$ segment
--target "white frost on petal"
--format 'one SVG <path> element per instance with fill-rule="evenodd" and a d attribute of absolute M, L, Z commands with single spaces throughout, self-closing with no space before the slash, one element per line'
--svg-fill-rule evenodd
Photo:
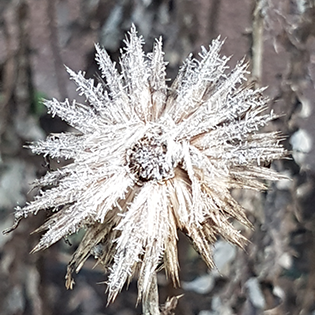
<path fill-rule="evenodd" d="M 99 80 L 85 78 L 85 73 L 81 71 L 77 73 L 67 68 L 71 80 L 75 82 L 78 93 L 86 98 L 86 103 L 82 104 L 67 99 L 63 102 L 55 99 L 43 102 L 53 116 L 58 115 L 77 131 L 49 135 L 46 139 L 28 145 L 32 152 L 46 157 L 69 159 L 69 164 L 55 170 L 50 170 L 32 185 L 39 190 L 34 200 L 21 207 L 17 207 L 15 213 L 16 222 L 12 229 L 16 228 L 20 220 L 41 210 L 53 212 L 37 232 L 45 231 L 34 251 L 46 248 L 60 239 L 85 228 L 85 234 L 69 264 L 66 277 L 66 284 L 70 289 L 74 283 L 71 274 L 79 271 L 91 253 L 109 271 L 108 282 L 109 301 L 113 301 L 125 284 L 130 282 L 134 277 L 138 278 L 138 296 L 147 306 L 151 299 L 151 290 L 157 272 L 161 267 L 176 286 L 179 282 L 179 266 L 177 250 L 178 231 L 182 231 L 190 240 L 209 268 L 215 267 L 211 247 L 219 237 L 242 248 L 247 240 L 234 227 L 231 221 L 235 219 L 245 225 L 250 226 L 244 210 L 231 195 L 231 188 L 267 189 L 264 180 L 278 180 L 286 177 L 263 165 L 285 156 L 286 152 L 281 143 L 281 133 L 274 131 L 261 131 L 275 116 L 269 112 L 263 88 L 257 89 L 246 83 L 247 63 L 241 60 L 229 73 L 227 65 L 229 58 L 219 55 L 223 42 L 217 37 L 207 49 L 202 47 L 199 60 L 188 56 L 172 85 L 166 85 L 166 67 L 161 38 L 154 43 L 152 52 L 146 54 L 143 50 L 143 40 L 133 25 L 121 51 L 120 72 L 104 49 L 96 44 L 96 58 L 100 71 Z M 301 131 L 292 137 L 294 147 L 305 152 L 310 151 L 311 142 L 306 134 Z M 253 301 L 262 306 L 259 296 L 255 294 Z M 249 291 L 257 291 L 252 283 L 247 283 Z"/>

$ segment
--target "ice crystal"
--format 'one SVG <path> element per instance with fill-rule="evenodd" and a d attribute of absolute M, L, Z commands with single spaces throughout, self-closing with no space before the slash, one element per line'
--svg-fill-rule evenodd
<path fill-rule="evenodd" d="M 55 158 L 74 159 L 70 164 L 54 171 L 49 172 L 35 183 L 41 190 L 34 200 L 23 207 L 17 207 L 15 213 L 16 222 L 41 210 L 51 210 L 55 213 L 36 231 L 46 231 L 34 251 L 44 249 L 84 227 L 85 234 L 68 267 L 67 286 L 71 288 L 74 283 L 70 273 L 79 271 L 88 257 L 92 254 L 109 270 L 108 287 L 109 300 L 113 301 L 126 282 L 138 275 L 138 297 L 146 301 L 158 267 L 163 266 L 167 275 L 175 284 L 179 284 L 177 249 L 177 230 L 182 231 L 191 239 L 196 249 L 210 269 L 214 266 L 211 251 L 211 245 L 219 235 L 231 243 L 243 247 L 245 239 L 231 224 L 231 219 L 235 218 L 246 226 L 250 225 L 243 209 L 231 196 L 230 188 L 249 188 L 258 190 L 266 188 L 262 180 L 277 180 L 281 176 L 272 170 L 263 166 L 267 162 L 283 157 L 285 152 L 278 132 L 258 131 L 274 118 L 272 113 L 267 112 L 267 99 L 262 95 L 263 89 L 256 89 L 246 84 L 247 66 L 243 60 L 230 72 L 226 71 L 229 58 L 220 56 L 222 42 L 219 38 L 213 41 L 208 50 L 203 47 L 198 60 L 189 55 L 172 85 L 167 87 L 165 77 L 166 63 L 163 59 L 162 39 L 156 41 L 152 53 L 143 54 L 143 40 L 132 26 L 121 55 L 120 74 L 104 49 L 96 44 L 96 57 L 103 79 L 96 83 L 91 79 L 86 79 L 83 72 L 76 73 L 67 69 L 80 94 L 86 97 L 86 103 L 50 101 L 44 102 L 52 116 L 57 115 L 78 131 L 51 135 L 44 141 L 38 141 L 29 146 L 34 153 Z"/>

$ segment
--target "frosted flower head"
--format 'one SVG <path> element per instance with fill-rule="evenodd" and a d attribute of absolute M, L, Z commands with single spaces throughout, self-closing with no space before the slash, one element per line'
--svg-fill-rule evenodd
<path fill-rule="evenodd" d="M 231 72 L 227 72 L 228 58 L 219 55 L 222 42 L 218 39 L 214 40 L 208 49 L 202 48 L 199 61 L 188 56 L 172 85 L 168 87 L 165 82 L 165 63 L 163 56 L 161 39 L 156 41 L 152 53 L 144 54 L 142 47 L 143 41 L 132 27 L 120 60 L 121 74 L 104 49 L 96 44 L 96 57 L 103 79 L 97 83 L 84 77 L 84 73 L 67 69 L 80 94 L 86 96 L 86 103 L 53 100 L 44 102 L 52 116 L 58 115 L 78 132 L 54 134 L 29 146 L 34 153 L 57 158 L 73 159 L 73 163 L 49 173 L 34 183 L 41 189 L 35 200 L 22 207 L 17 207 L 15 213 L 16 222 L 41 210 L 51 210 L 55 213 L 36 231 L 46 231 L 34 251 L 44 249 L 84 227 L 86 233 L 68 266 L 67 287 L 73 286 L 72 271 L 78 272 L 91 253 L 109 270 L 108 286 L 109 300 L 113 300 L 127 282 L 137 275 L 138 281 L 139 299 L 146 300 L 158 266 L 163 265 L 167 275 L 175 284 L 179 284 L 177 250 L 177 231 L 182 231 L 191 239 L 196 249 L 210 268 L 214 265 L 211 253 L 211 245 L 219 235 L 233 244 L 243 246 L 245 238 L 229 223 L 233 217 L 245 225 L 249 225 L 243 209 L 230 194 L 230 188 L 250 188 L 259 190 L 265 188 L 261 180 L 275 180 L 281 178 L 276 172 L 262 166 L 266 162 L 281 158 L 285 154 L 277 132 L 259 132 L 274 116 L 267 112 L 267 100 L 262 95 L 263 89 L 255 89 L 245 84 L 246 65 L 242 60 Z"/>

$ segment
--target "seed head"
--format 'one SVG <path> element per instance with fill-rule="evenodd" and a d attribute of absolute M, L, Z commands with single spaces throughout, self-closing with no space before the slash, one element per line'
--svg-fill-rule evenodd
<path fill-rule="evenodd" d="M 103 81 L 96 83 L 91 79 L 86 79 L 83 72 L 76 73 L 67 69 L 80 94 L 86 96 L 86 103 L 53 100 L 44 102 L 52 116 L 57 115 L 78 131 L 51 135 L 44 141 L 38 141 L 29 146 L 34 153 L 57 158 L 73 159 L 73 163 L 46 174 L 34 184 L 41 189 L 34 201 L 15 209 L 16 222 L 41 210 L 51 210 L 55 213 L 36 231 L 46 231 L 34 251 L 45 249 L 60 239 L 85 228 L 85 234 L 68 267 L 67 286 L 73 286 L 72 271 L 78 272 L 91 253 L 110 271 L 108 281 L 109 300 L 113 300 L 127 282 L 138 274 L 139 299 L 146 300 L 158 266 L 163 265 L 167 275 L 175 284 L 179 284 L 177 250 L 177 230 L 182 231 L 191 239 L 196 249 L 210 268 L 214 266 L 210 247 L 219 235 L 231 243 L 242 247 L 245 239 L 233 226 L 230 221 L 233 217 L 245 225 L 250 225 L 241 206 L 231 197 L 230 188 L 249 188 L 258 190 L 266 188 L 261 180 L 276 180 L 282 177 L 271 169 L 263 167 L 264 163 L 283 157 L 286 152 L 281 145 L 279 133 L 259 131 L 275 116 L 267 111 L 267 99 L 262 95 L 263 89 L 256 89 L 246 84 L 247 65 L 241 60 L 231 72 L 227 72 L 229 59 L 219 54 L 222 43 L 219 38 L 213 41 L 208 50 L 202 47 L 199 60 L 188 56 L 173 84 L 169 88 L 165 81 L 165 66 L 161 39 L 157 40 L 151 53 L 145 55 L 142 49 L 143 41 L 133 26 L 125 42 L 126 46 L 121 56 L 121 74 L 117 70 L 105 50 L 96 44 L 96 57 Z"/>

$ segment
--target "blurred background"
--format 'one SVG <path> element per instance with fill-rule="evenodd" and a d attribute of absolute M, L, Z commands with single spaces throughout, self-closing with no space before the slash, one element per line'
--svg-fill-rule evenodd
<path fill-rule="evenodd" d="M 145 51 L 151 50 L 155 38 L 162 36 L 170 81 L 175 77 L 179 67 L 190 52 L 197 55 L 201 45 L 207 46 L 219 35 L 226 40 L 221 54 L 232 55 L 230 67 L 245 56 L 257 86 L 268 86 L 266 93 L 270 99 L 270 108 L 280 116 L 269 128 L 280 130 L 287 136 L 284 145 L 293 152 L 291 158 L 270 165 L 280 172 L 289 176 L 292 180 L 271 183 L 269 192 L 233 191 L 234 195 L 247 210 L 249 218 L 255 227 L 252 231 L 236 225 L 250 241 L 245 252 L 220 240 L 214 246 L 215 270 L 209 271 L 184 237 L 180 236 L 179 245 L 181 288 L 174 289 L 161 272 L 159 276 L 160 302 L 164 303 L 168 296 L 183 294 L 176 309 L 177 315 L 284 314 L 315 315 L 315 185 L 315 156 L 313 139 L 315 135 L 314 85 L 315 73 L 315 0 L 66 0 L 0 0 L 0 231 L 13 224 L 13 208 L 34 198 L 29 184 L 48 170 L 47 163 L 41 156 L 33 156 L 24 146 L 27 142 L 45 138 L 46 134 L 68 130 L 68 126 L 61 120 L 48 116 L 40 98 L 77 98 L 74 84 L 68 78 L 64 64 L 76 71 L 86 71 L 88 77 L 93 77 L 98 70 L 94 62 L 94 43 L 98 42 L 106 48 L 113 60 L 118 61 L 125 34 L 133 22 L 146 41 Z M 62 241 L 43 252 L 29 255 L 41 235 L 31 234 L 48 216 L 43 212 L 22 222 L 15 232 L 5 236 L 0 234 L 0 315 L 56 315 L 109 315 L 113 314 L 128 315 L 141 314 L 141 309 L 135 307 L 137 292 L 136 283 L 132 282 L 127 291 L 123 290 L 114 303 L 106 307 L 105 283 L 106 275 L 100 266 L 94 267 L 95 261 L 90 259 L 75 279 L 77 283 L 71 292 L 64 288 L 66 266 L 82 234 L 78 233 L 69 240 L 72 245 Z M 54 168 L 57 161 L 50 161 L 50 167 Z"/>

